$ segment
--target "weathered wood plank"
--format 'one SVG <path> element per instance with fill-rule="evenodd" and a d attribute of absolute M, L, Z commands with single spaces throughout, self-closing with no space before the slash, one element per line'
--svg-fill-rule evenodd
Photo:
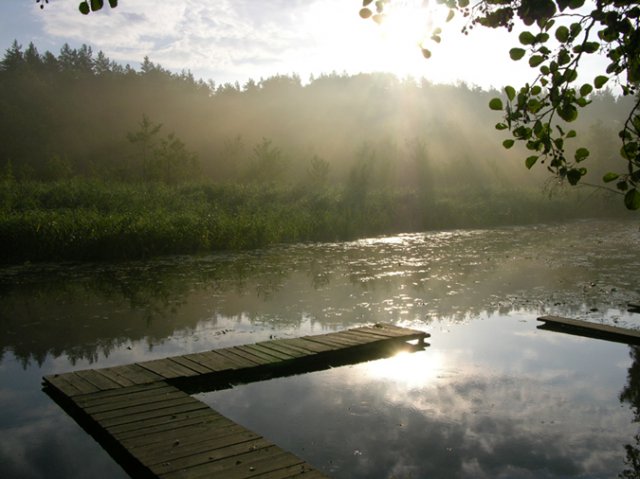
<path fill-rule="evenodd" d="M 189 377 L 198 375 L 198 373 L 173 361 L 169 358 L 164 359 L 160 359 L 136 363 L 141 367 L 161 376 L 165 379 L 171 379 L 179 377 Z"/>
<path fill-rule="evenodd" d="M 157 382 L 131 386 L 126 388 L 121 388 L 96 392 L 89 394 L 84 394 L 73 399 L 80 407 L 84 407 L 114 400 L 119 400 L 121 396 L 129 397 L 148 393 L 152 394 L 177 389 L 163 381 L 157 381 Z"/>
<path fill-rule="evenodd" d="M 108 429 L 114 426 L 132 423 L 138 423 L 147 419 L 164 418 L 170 421 L 177 414 L 191 411 L 204 410 L 210 409 L 206 405 L 197 401 L 185 401 L 183 404 L 141 412 L 141 413 L 102 419 L 98 422 L 102 427 Z"/>
<path fill-rule="evenodd" d="M 271 364 L 279 361 L 277 358 L 273 357 L 246 346 L 237 346 L 229 349 L 234 353 L 242 357 L 259 365 Z"/>
<path fill-rule="evenodd" d="M 64 381 L 68 385 L 72 386 L 78 390 L 83 394 L 94 393 L 101 390 L 91 383 L 79 376 L 72 372 L 61 375 L 55 377 L 60 381 Z"/>
<path fill-rule="evenodd" d="M 640 344 L 640 330 L 635 330 L 590 322 L 555 316 L 542 316 L 537 319 L 547 324 L 538 327 L 541 329 L 550 329 L 579 335 L 629 344 Z"/>
<path fill-rule="evenodd" d="M 275 446 L 263 448 L 223 459 L 165 474 L 160 475 L 160 477 L 171 479 L 194 479 L 219 476 L 228 479 L 237 479 L 246 478 L 263 473 L 270 472 L 277 469 L 302 463 L 303 461 L 289 453 L 284 452 Z"/>
<path fill-rule="evenodd" d="M 200 364 L 216 372 L 232 370 L 238 369 L 238 366 L 224 357 L 212 351 L 211 352 L 197 353 L 186 355 L 187 358 Z"/>
<path fill-rule="evenodd" d="M 353 347 L 357 347 L 362 345 L 362 341 L 357 338 L 353 338 L 344 336 L 340 336 L 337 334 L 324 334 L 326 335 L 310 336 L 304 337 L 303 340 L 330 346 L 332 351 L 347 349 Z"/>
<path fill-rule="evenodd" d="M 175 471 L 205 463 L 212 460 L 218 460 L 237 455 L 237 454 L 254 450 L 260 447 L 266 447 L 274 445 L 256 434 L 235 424 L 226 429 L 211 432 L 201 440 L 183 444 L 180 440 L 166 444 L 156 444 L 150 447 L 133 451 L 134 455 L 149 466 L 160 466 L 168 462 L 173 463 L 170 468 L 165 467 L 164 473 Z"/>
<path fill-rule="evenodd" d="M 273 445 L 263 438 L 258 437 L 248 440 L 241 436 L 234 436 L 227 438 L 222 438 L 217 441 L 205 445 L 202 451 L 193 453 L 182 457 L 174 458 L 170 457 L 163 461 L 157 463 L 150 466 L 151 471 L 160 476 L 172 472 L 174 472 L 236 456 L 240 454 L 253 451 L 271 446 Z M 237 442 L 228 442 L 233 440 Z"/>
<path fill-rule="evenodd" d="M 251 478 L 260 479 L 288 479 L 292 478 L 305 479 L 326 479 L 326 477 L 314 469 L 307 463 L 292 465 L 276 470 L 254 476 Z"/>
<path fill-rule="evenodd" d="M 239 350 L 254 357 L 258 358 L 265 364 L 271 364 L 279 362 L 281 360 L 275 357 L 256 350 L 252 349 L 245 345 L 236 346 L 232 349 Z"/>
<path fill-rule="evenodd" d="M 138 406 L 149 406 L 158 403 L 163 403 L 175 399 L 181 399 L 186 397 L 190 397 L 183 392 L 178 390 L 169 390 L 159 393 L 158 390 L 153 390 L 145 394 L 129 395 L 121 397 L 116 400 L 105 401 L 84 407 L 85 412 L 91 415 L 113 411 L 123 412 L 127 408 Z"/>
<path fill-rule="evenodd" d="M 130 380 L 136 384 L 144 384 L 163 380 L 163 377 L 139 366 L 136 363 L 114 367 L 106 369 L 112 370 L 116 373 Z"/>
<path fill-rule="evenodd" d="M 257 350 L 275 357 L 282 361 L 286 361 L 291 360 L 296 358 L 298 356 L 293 356 L 289 354 L 281 352 L 263 345 L 263 343 L 255 343 L 257 344 L 247 345 L 246 347 L 253 350 Z"/>
<path fill-rule="evenodd" d="M 69 382 L 65 378 L 66 374 L 64 375 L 50 375 L 43 378 L 45 384 L 56 389 L 61 393 L 66 396 L 71 397 L 77 396 L 83 394 L 83 391 L 81 390 L 75 385 Z"/>
<path fill-rule="evenodd" d="M 259 362 L 255 362 L 245 358 L 235 353 L 228 349 L 221 349 L 212 351 L 210 352 L 221 356 L 228 360 L 232 364 L 234 365 L 234 369 L 240 369 L 251 368 L 261 364 Z"/>
<path fill-rule="evenodd" d="M 266 342 L 258 343 L 261 347 L 270 349 L 280 353 L 285 354 L 294 358 L 309 356 L 312 356 L 316 353 L 311 353 L 308 351 L 301 350 L 291 345 L 287 345 L 287 344 L 278 340 L 272 340 Z"/>
<path fill-rule="evenodd" d="M 143 436 L 126 438 L 121 442 L 132 450 L 140 450 L 149 449 L 153 447 L 160 448 L 164 447 L 168 444 L 172 447 L 177 446 L 176 442 L 182 447 L 191 444 L 205 441 L 213 437 L 219 437 L 224 435 L 233 434 L 244 431 L 255 435 L 255 433 L 247 430 L 224 416 L 220 416 L 217 418 L 205 418 L 207 420 L 184 426 L 178 428 L 176 422 L 171 422 L 176 426 L 171 429 L 157 430 L 151 433 L 149 432 Z"/>
<path fill-rule="evenodd" d="M 122 438 L 131 438 L 149 434 L 153 434 L 161 430 L 171 429 L 174 424 L 178 425 L 195 422 L 198 423 L 206 422 L 210 417 L 212 419 L 219 414 L 209 408 L 206 409 L 203 408 L 195 410 L 190 410 L 146 419 L 107 427 L 108 432 L 115 437 Z"/>
<path fill-rule="evenodd" d="M 184 356 L 178 356 L 170 358 L 175 362 L 196 372 L 200 374 L 209 374 L 215 372 L 215 371 L 207 367 L 196 361 L 191 360 L 191 359 Z"/>
<path fill-rule="evenodd" d="M 103 368 L 101 369 L 97 369 L 96 371 L 119 385 L 121 387 L 128 387 L 137 384 L 132 380 L 125 376 L 122 376 L 118 371 L 113 368 Z"/>
<path fill-rule="evenodd" d="M 99 373 L 98 370 L 79 370 L 74 373 L 92 384 L 100 390 L 104 390 L 117 389 L 121 388 L 121 385 L 114 381 L 109 379 L 105 376 Z"/>
<path fill-rule="evenodd" d="M 324 353 L 333 350 L 334 348 L 330 346 L 319 344 L 315 342 L 300 338 L 289 338 L 278 340 L 281 342 L 288 345 L 299 348 L 299 349 L 308 351 L 311 353 Z"/>

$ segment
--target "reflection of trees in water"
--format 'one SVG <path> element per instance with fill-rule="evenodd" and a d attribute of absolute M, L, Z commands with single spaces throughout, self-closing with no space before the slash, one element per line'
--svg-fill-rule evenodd
<path fill-rule="evenodd" d="M 630 355 L 633 361 L 628 370 L 627 383 L 619 395 L 621 403 L 628 403 L 634 415 L 634 422 L 640 422 L 640 346 L 630 346 Z M 625 450 L 626 454 L 625 463 L 626 468 L 619 474 L 619 477 L 626 478 L 640 478 L 640 432 L 633 437 L 634 443 L 625 445 Z"/>
<path fill-rule="evenodd" d="M 592 308 L 605 309 L 618 300 L 617 295 L 635 299 L 621 278 L 634 277 L 628 272 L 629 252 L 617 259 L 620 249 L 616 239 L 608 246 L 609 236 L 624 238 L 624 223 L 613 223 L 599 229 L 590 224 L 469 231 L 401 235 L 397 237 L 343 243 L 284 246 L 242 253 L 162 258 L 151 261 L 116 264 L 14 266 L 0 271 L 0 355 L 9 349 L 26 365 L 32 360 L 41 363 L 48 356 L 68 355 L 72 361 L 84 358 L 95 362 L 99 353 L 106 355 L 129 342 L 146 338 L 159 343 L 181 331 L 194 331 L 203 319 L 214 325 L 219 317 L 277 328 L 294 328 L 306 321 L 329 328 L 350 326 L 364 321 L 411 321 L 424 324 L 439 320 L 462 321 L 487 314 L 505 315 L 518 310 L 577 316 Z M 613 258 L 609 264 L 598 258 L 601 253 Z"/>

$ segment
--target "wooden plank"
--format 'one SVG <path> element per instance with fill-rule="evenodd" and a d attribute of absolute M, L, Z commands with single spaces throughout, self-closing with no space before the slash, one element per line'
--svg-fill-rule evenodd
<path fill-rule="evenodd" d="M 212 351 L 210 353 L 219 355 L 223 357 L 227 360 L 234 365 L 234 369 L 242 369 L 255 367 L 255 366 L 260 364 L 242 357 L 239 355 L 234 353 L 227 349 L 221 349 Z"/>
<path fill-rule="evenodd" d="M 430 337 L 430 334 L 425 332 L 415 330 L 413 333 L 397 328 L 392 328 L 388 326 L 382 326 L 378 327 L 374 326 L 375 327 L 367 327 L 357 328 L 356 331 L 360 331 L 375 334 L 392 339 L 401 339 L 405 341 Z"/>
<path fill-rule="evenodd" d="M 190 404 L 194 399 L 187 395 L 183 395 L 178 397 L 174 397 L 161 401 L 143 404 L 128 405 L 114 410 L 101 411 L 90 413 L 91 417 L 98 422 L 116 418 L 126 418 L 131 416 L 135 416 L 141 413 L 145 413 L 157 410 L 165 410 L 172 407 Z"/>
<path fill-rule="evenodd" d="M 166 379 L 170 379 L 180 377 L 189 377 L 197 375 L 198 373 L 175 362 L 168 359 L 159 359 L 137 363 L 137 365 L 154 373 Z"/>
<path fill-rule="evenodd" d="M 352 338 L 344 336 L 340 336 L 336 334 L 325 334 L 327 335 L 309 336 L 303 338 L 304 340 L 326 345 L 331 347 L 333 351 L 345 349 L 356 346 L 361 346 L 362 344 L 360 340 L 356 338 Z"/>
<path fill-rule="evenodd" d="M 627 344 L 640 344 L 640 331 L 584 321 L 555 316 L 542 316 L 537 319 L 546 323 L 544 326 L 538 326 L 542 329 L 551 329 L 584 336 L 620 342 Z"/>
<path fill-rule="evenodd" d="M 258 365 L 272 364 L 272 363 L 280 361 L 276 358 L 268 355 L 255 350 L 246 346 L 242 346 L 238 347 L 233 347 L 228 350 Z"/>
<path fill-rule="evenodd" d="M 178 390 L 170 390 L 160 393 L 156 392 L 159 390 L 153 390 L 145 394 L 131 395 L 120 397 L 117 401 L 112 399 L 84 407 L 85 412 L 92 415 L 101 413 L 105 413 L 109 411 L 120 411 L 130 407 L 139 406 L 149 406 L 153 404 L 186 397 L 190 397 L 183 392 Z"/>
<path fill-rule="evenodd" d="M 185 357 L 206 367 L 216 372 L 239 369 L 237 365 L 226 358 L 214 352 L 205 352 L 203 353 L 197 353 L 186 355 Z"/>
<path fill-rule="evenodd" d="M 212 437 L 219 437 L 225 435 L 234 434 L 248 430 L 221 415 L 216 418 L 212 418 L 181 427 L 174 420 L 172 429 L 157 430 L 152 433 L 147 432 L 144 436 L 131 437 L 122 441 L 128 448 L 141 450 L 154 448 L 160 448 L 164 447 L 168 444 L 172 447 L 179 445 L 182 447 L 195 443 L 205 441 Z"/>
<path fill-rule="evenodd" d="M 259 360 L 264 364 L 269 364 L 276 363 L 280 361 L 280 359 L 270 355 L 254 349 L 251 349 L 246 346 L 237 346 L 233 348 L 234 352 L 246 354 L 250 357 L 256 358 L 256 361 Z"/>
<path fill-rule="evenodd" d="M 278 340 L 282 343 L 296 347 L 302 350 L 306 350 L 312 353 L 322 353 L 330 351 L 334 349 L 334 347 L 303 339 L 291 338 Z"/>
<path fill-rule="evenodd" d="M 295 358 L 315 355 L 315 353 L 303 350 L 287 344 L 279 340 L 271 340 L 273 341 L 262 342 L 258 344 L 262 347 L 268 348 Z"/>
<path fill-rule="evenodd" d="M 66 374 L 55 377 L 60 381 L 64 381 L 68 385 L 72 386 L 78 390 L 83 394 L 94 393 L 100 391 L 96 386 L 82 378 L 83 377 L 78 376 L 73 373 L 66 373 Z"/>
<path fill-rule="evenodd" d="M 128 397 L 148 393 L 155 393 L 177 389 L 163 381 L 160 381 L 141 385 L 136 385 L 125 388 L 101 391 L 89 394 L 85 394 L 81 396 L 74 398 L 74 400 L 80 407 L 84 407 L 101 403 L 106 401 L 117 400 L 121 397 Z"/>
<path fill-rule="evenodd" d="M 192 361 L 191 359 L 184 356 L 177 356 L 170 358 L 179 364 L 188 368 L 195 371 L 200 374 L 209 374 L 215 372 L 215 371 L 207 367 L 196 361 Z"/>
<path fill-rule="evenodd" d="M 173 458 L 169 457 L 165 460 L 149 466 L 152 472 L 160 476 L 171 472 L 175 472 L 197 466 L 235 456 L 243 453 L 250 452 L 272 446 L 266 439 L 258 437 L 248 440 L 241 436 L 236 436 L 235 442 L 227 442 L 234 439 L 229 438 L 222 438 L 217 441 L 206 444 L 203 451 L 194 453 L 183 457 Z"/>
<path fill-rule="evenodd" d="M 99 369 L 94 370 L 122 387 L 127 387 L 135 385 L 136 383 L 127 377 L 120 374 L 117 369 L 111 368 L 103 368 Z"/>
<path fill-rule="evenodd" d="M 291 360 L 296 358 L 295 357 L 285 353 L 277 351 L 271 348 L 262 345 L 262 343 L 257 343 L 255 344 L 247 345 L 247 349 L 257 350 L 275 357 L 283 361 Z"/>
<path fill-rule="evenodd" d="M 177 414 L 191 411 L 204 410 L 210 409 L 204 404 L 196 400 L 192 401 L 186 401 L 182 404 L 170 407 L 160 408 L 135 414 L 102 419 L 98 422 L 101 426 L 108 429 L 114 426 L 131 423 L 138 423 L 147 419 L 160 418 L 164 418 L 170 421 Z"/>
<path fill-rule="evenodd" d="M 313 469 L 308 463 L 304 463 L 290 466 L 269 472 L 257 475 L 252 477 L 256 479 L 285 479 L 294 478 L 305 479 L 309 478 L 318 479 L 326 479 L 326 476 Z"/>
<path fill-rule="evenodd" d="M 125 377 L 136 384 L 144 384 L 163 380 L 163 377 L 139 366 L 136 363 L 126 365 L 107 368 L 119 375 Z"/>
<path fill-rule="evenodd" d="M 270 472 L 277 469 L 302 463 L 303 461 L 289 453 L 284 452 L 276 446 L 263 448 L 204 464 L 160 475 L 159 477 L 170 479 L 195 479 L 209 477 L 223 477 L 226 479 L 235 479 L 246 478 L 263 473 Z"/>
<path fill-rule="evenodd" d="M 120 441 L 131 441 L 137 439 L 140 444 L 151 443 L 158 440 L 162 440 L 162 434 L 180 430 L 192 426 L 199 425 L 203 427 L 214 426 L 220 421 L 220 417 L 225 418 L 209 408 L 208 410 L 201 410 L 191 414 L 187 414 L 175 415 L 170 419 L 154 424 L 145 423 L 144 426 L 141 421 L 135 426 L 124 429 L 117 430 L 119 426 L 112 427 L 109 432 Z"/>
<path fill-rule="evenodd" d="M 341 337 L 345 337 L 355 339 L 357 339 L 361 345 L 371 344 L 372 343 L 385 341 L 383 340 L 385 339 L 379 336 L 353 330 L 348 330 L 338 333 Z"/>
<path fill-rule="evenodd" d="M 121 388 L 121 385 L 114 381 L 101 374 L 96 370 L 79 370 L 74 373 L 92 384 L 100 390 L 104 390 L 117 389 Z"/>
<path fill-rule="evenodd" d="M 191 410 L 150 418 L 128 423 L 117 425 L 107 427 L 108 432 L 115 436 L 125 438 L 130 438 L 157 432 L 159 430 L 171 429 L 173 424 L 177 424 L 186 423 L 192 421 L 200 422 L 205 421 L 218 413 L 209 408 L 205 409 L 201 408 L 196 410 Z"/>
<path fill-rule="evenodd" d="M 164 473 L 198 465 L 207 462 L 207 457 L 211 457 L 215 460 L 223 459 L 232 455 L 253 450 L 255 446 L 265 447 L 273 445 L 255 433 L 236 424 L 230 427 L 211 431 L 200 439 L 189 443 L 178 440 L 163 444 L 159 443 L 133 451 L 134 455 L 142 462 L 149 466 L 157 466 L 169 462 L 173 463 L 170 469 L 165 466 Z M 250 442 L 255 442 L 247 447 L 243 446 Z M 236 447 L 240 445 L 241 451 Z M 263 441 L 258 443 L 254 441 Z"/>
<path fill-rule="evenodd" d="M 76 386 L 65 379 L 65 375 L 51 375 L 43 377 L 44 383 L 50 387 L 57 389 L 61 393 L 69 397 L 79 396 L 84 393 Z"/>

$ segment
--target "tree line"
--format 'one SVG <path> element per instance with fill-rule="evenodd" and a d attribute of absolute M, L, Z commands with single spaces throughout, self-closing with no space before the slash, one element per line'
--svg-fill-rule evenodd
<path fill-rule="evenodd" d="M 174 73 L 145 57 L 137 68 L 112 61 L 101 51 L 95 54 L 89 45 L 73 48 L 65 44 L 57 55 L 50 52 L 40 53 L 33 43 L 24 48 L 15 41 L 6 51 L 0 63 L 0 173 L 14 179 L 56 180 L 75 176 L 124 181 L 158 181 L 170 184 L 199 179 L 222 183 L 335 184 L 351 186 L 355 195 L 369 187 L 416 188 L 435 195 L 439 190 L 478 190 L 515 187 L 522 182 L 542 184 L 545 174 L 533 174 L 503 151 L 493 132 L 494 117 L 485 105 L 497 93 L 465 85 L 436 85 L 425 80 L 401 79 L 389 74 L 324 74 L 304 81 L 294 74 L 223 84 L 197 79 L 188 71 Z M 592 168 L 594 177 L 609 169 L 615 157 L 615 123 L 627 104 L 605 90 L 593 97 L 592 116 L 581 118 L 597 164 Z"/>

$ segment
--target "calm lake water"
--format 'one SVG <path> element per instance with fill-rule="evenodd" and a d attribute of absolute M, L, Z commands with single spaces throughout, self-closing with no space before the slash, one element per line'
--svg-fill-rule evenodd
<path fill-rule="evenodd" d="M 344 243 L 280 246 L 254 252 L 193 257 L 174 257 L 118 264 L 39 264 L 0 268 L 0 478 L 115 478 L 128 476 L 102 448 L 40 390 L 42 375 L 92 367 L 102 367 L 281 337 L 327 332 L 379 321 L 425 330 L 432 335 L 425 351 L 286 378 L 279 378 L 196 395 L 215 409 L 295 453 L 334 478 L 535 477 L 615 477 L 632 467 L 624 461 L 640 444 L 640 348 L 536 329 L 539 314 L 554 314 L 640 329 L 640 315 L 626 312 L 627 302 L 640 302 L 640 221 L 586 221 L 567 224 L 409 234 Z"/>

